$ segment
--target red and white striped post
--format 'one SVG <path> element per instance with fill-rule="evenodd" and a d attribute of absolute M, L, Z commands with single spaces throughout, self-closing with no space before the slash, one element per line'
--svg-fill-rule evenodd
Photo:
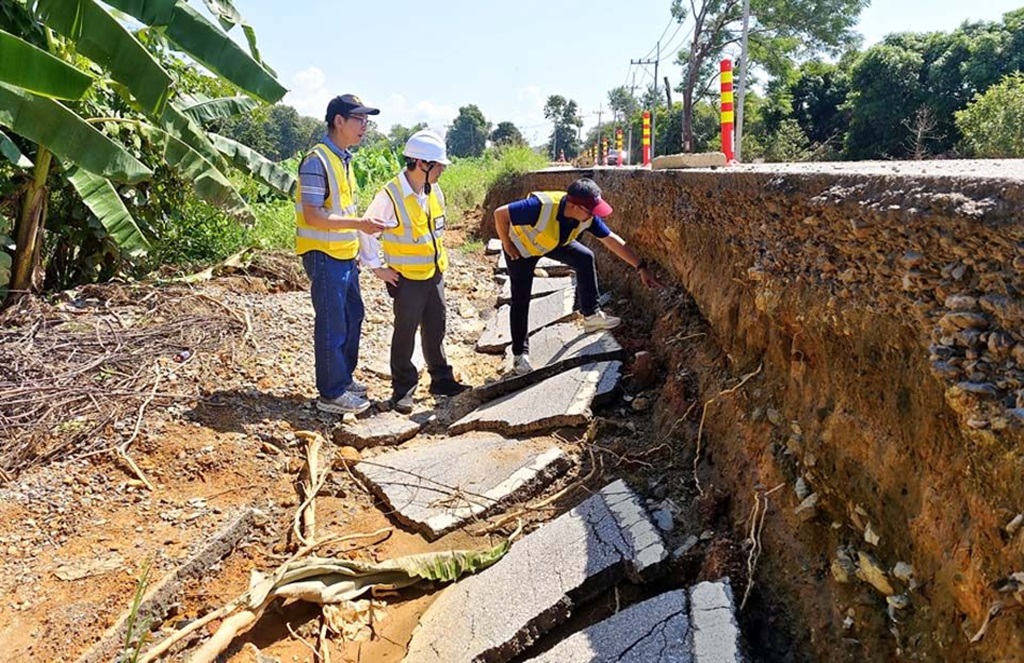
<path fill-rule="evenodd" d="M 649 111 L 644 111 L 642 117 L 642 166 L 650 166 L 651 162 L 651 115 Z"/>
<path fill-rule="evenodd" d="M 733 70 L 732 61 L 728 59 L 723 59 L 720 64 L 721 104 L 721 136 L 722 150 L 728 163 L 734 161 L 734 148 L 733 141 L 734 119 L 733 90 Z"/>

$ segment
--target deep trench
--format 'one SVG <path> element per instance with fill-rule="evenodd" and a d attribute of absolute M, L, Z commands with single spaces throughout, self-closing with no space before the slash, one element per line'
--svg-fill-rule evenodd
<path fill-rule="evenodd" d="M 1023 611 L 1007 611 L 979 644 L 969 642 L 994 599 L 993 581 L 1024 566 L 1024 531 L 1005 531 L 1003 525 L 1024 509 L 1024 447 L 1011 392 L 1021 375 L 1003 348 L 1024 343 L 1020 335 L 1024 227 L 1016 210 L 1024 197 L 1024 179 L 954 179 L 929 175 L 926 163 L 917 176 L 893 177 L 890 165 L 834 174 L 824 167 L 794 174 L 767 170 L 739 172 L 547 171 L 510 180 L 491 189 L 480 235 L 494 236 L 486 221 L 495 206 L 534 191 L 560 189 L 577 176 L 594 176 L 618 211 L 610 226 L 649 260 L 669 287 L 656 293 L 642 288 L 633 272 L 602 248 L 596 247 L 602 289 L 614 293 L 610 311 L 628 320 L 617 337 L 628 352 L 623 389 L 628 398 L 649 401 L 633 452 L 646 450 L 653 467 L 627 466 L 622 474 L 642 496 L 673 499 L 684 513 L 666 542 L 671 551 L 692 533 L 705 539 L 671 565 L 665 579 L 653 587 L 609 592 L 539 643 L 540 649 L 622 604 L 701 580 L 730 576 L 738 605 L 746 591 L 752 540 L 760 546 L 749 598 L 738 616 L 752 661 L 1019 660 L 1024 644 Z M 989 325 L 979 346 L 942 337 L 961 305 L 955 298 L 983 304 L 974 316 Z M 960 383 L 987 369 L 994 387 L 973 399 Z M 654 375 L 638 381 L 632 356 L 641 350 L 653 353 Z M 967 347 L 967 377 L 935 362 L 963 355 Z M 765 517 L 756 537 L 749 536 L 754 504 Z M 735 197 L 729 210 L 718 201 L 724 189 Z"/>

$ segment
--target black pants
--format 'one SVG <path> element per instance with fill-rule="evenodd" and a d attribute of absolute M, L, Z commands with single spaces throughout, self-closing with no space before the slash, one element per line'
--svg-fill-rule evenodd
<path fill-rule="evenodd" d="M 510 278 L 511 294 L 510 328 L 512 339 L 512 351 L 516 356 L 529 351 L 528 337 L 529 313 L 535 268 L 540 257 L 524 257 L 513 261 L 506 253 L 505 257 Z M 578 241 L 573 241 L 566 245 L 557 247 L 545 256 L 561 262 L 576 270 L 576 294 L 582 313 L 589 316 L 597 312 L 598 285 L 594 253 Z"/>
<path fill-rule="evenodd" d="M 446 312 L 443 275 L 437 271 L 430 279 L 420 281 L 399 277 L 398 286 L 387 285 L 388 291 L 393 298 L 394 324 L 390 355 L 393 395 L 397 400 L 416 387 L 418 382 L 418 372 L 412 361 L 415 345 L 415 331 L 420 330 L 423 353 L 433 383 L 442 382 L 454 379 L 452 368 L 448 362 L 443 347 L 443 341 L 446 329 Z"/>

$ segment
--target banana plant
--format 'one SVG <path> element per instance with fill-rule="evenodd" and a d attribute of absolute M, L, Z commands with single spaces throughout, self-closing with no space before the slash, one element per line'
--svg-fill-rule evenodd
<path fill-rule="evenodd" d="M 283 193 L 289 193 L 295 178 L 258 153 L 224 137 L 206 132 L 203 124 L 232 114 L 248 112 L 261 103 L 278 101 L 286 91 L 259 56 L 254 33 L 229 0 L 204 0 L 220 27 L 182 0 L 69 0 L 0 0 L 0 156 L 26 175 L 15 225 L 13 261 L 0 258 L 0 288 L 5 273 L 9 273 L 11 294 L 33 290 L 32 277 L 39 263 L 51 174 L 64 178 L 123 252 L 144 251 L 150 241 L 119 194 L 118 185 L 130 185 L 151 178 L 156 167 L 168 167 L 193 184 L 196 195 L 241 219 L 252 219 L 248 205 L 224 174 L 234 166 Z M 245 94 L 223 99 L 189 98 L 176 91 L 175 80 L 151 44 L 156 40 L 195 61 Z M 225 31 L 240 24 L 248 42 L 249 52 L 235 43 Z M 116 111 L 98 113 L 97 97 L 116 99 Z M 127 126 L 135 142 L 123 140 Z"/>

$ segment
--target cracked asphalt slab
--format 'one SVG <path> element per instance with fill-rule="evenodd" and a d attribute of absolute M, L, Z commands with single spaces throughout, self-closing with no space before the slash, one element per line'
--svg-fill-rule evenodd
<path fill-rule="evenodd" d="M 512 546 L 510 552 L 497 564 L 444 590 L 422 618 L 410 641 L 406 661 L 413 663 L 457 663 L 461 661 L 505 662 L 520 654 L 539 637 L 567 619 L 573 609 L 614 585 L 626 575 L 641 575 L 668 555 L 635 494 L 622 482 L 618 480 Z"/>
<path fill-rule="evenodd" d="M 686 590 L 674 590 L 629 607 L 614 615 L 567 638 L 539 656 L 529 659 L 527 663 L 690 663 L 694 661 L 690 646 L 690 622 Z"/>

